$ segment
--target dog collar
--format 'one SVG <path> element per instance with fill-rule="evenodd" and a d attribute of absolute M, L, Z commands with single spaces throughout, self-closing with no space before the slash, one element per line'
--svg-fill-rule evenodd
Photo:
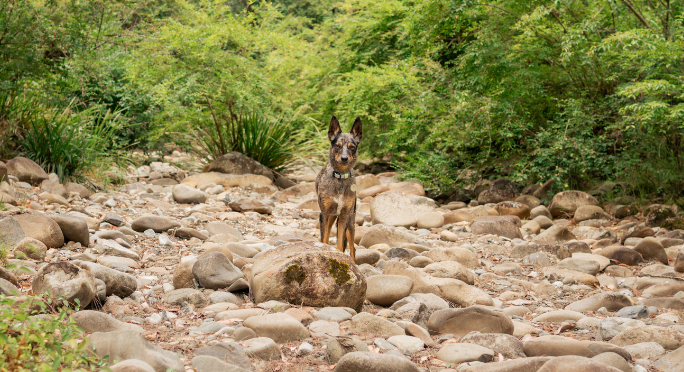
<path fill-rule="evenodd" d="M 346 173 L 342 173 L 335 171 L 333 171 L 333 175 L 335 178 L 342 179 L 346 179 L 350 178 L 351 174 L 351 172 Z"/>

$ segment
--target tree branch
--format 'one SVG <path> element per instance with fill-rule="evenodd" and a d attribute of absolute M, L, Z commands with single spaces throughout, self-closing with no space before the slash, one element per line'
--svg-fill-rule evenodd
<path fill-rule="evenodd" d="M 645 27 L 651 30 L 653 30 L 652 29 L 646 20 L 634 7 L 628 0 L 623 0 L 623 2 L 627 8 L 629 8 L 632 13 L 636 16 Z"/>

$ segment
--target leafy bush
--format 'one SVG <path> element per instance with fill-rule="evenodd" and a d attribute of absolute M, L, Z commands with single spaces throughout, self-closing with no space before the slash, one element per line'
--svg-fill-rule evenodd
<path fill-rule="evenodd" d="M 26 157 L 31 159 L 43 167 L 48 173 L 55 172 L 61 180 L 80 179 L 107 160 L 110 156 L 109 152 L 115 150 L 110 147 L 114 129 L 118 127 L 122 119 L 118 112 L 107 111 L 103 116 L 95 106 L 79 112 L 72 112 L 69 107 L 61 111 L 54 110 L 52 114 L 42 115 L 36 115 L 30 119 L 27 125 L 25 138 L 19 142 L 22 150 Z"/>
<path fill-rule="evenodd" d="M 97 371 L 104 366 L 105 361 L 99 360 L 87 347 L 87 341 L 83 336 L 83 332 L 68 315 L 72 311 L 65 305 L 58 311 L 52 314 L 44 314 L 53 310 L 53 302 L 49 299 L 45 302 L 39 298 L 31 296 L 11 297 L 0 295 L 0 371 L 32 372 L 37 371 Z"/>

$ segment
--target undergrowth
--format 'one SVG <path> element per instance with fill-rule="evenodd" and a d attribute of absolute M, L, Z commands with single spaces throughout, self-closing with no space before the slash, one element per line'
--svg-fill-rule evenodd
<path fill-rule="evenodd" d="M 0 294 L 0 371 L 4 372 L 65 371 L 93 371 L 106 370 L 106 359 L 99 360 L 88 348 L 88 342 L 82 331 L 68 315 L 76 309 L 70 309 L 66 301 L 48 299 L 44 300 L 36 296 L 9 297 Z"/>

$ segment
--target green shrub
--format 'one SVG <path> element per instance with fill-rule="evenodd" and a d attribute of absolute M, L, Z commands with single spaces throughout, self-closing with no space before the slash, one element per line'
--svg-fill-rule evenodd
<path fill-rule="evenodd" d="M 60 307 L 58 311 L 54 311 L 53 302 L 49 299 L 45 302 L 36 296 L 8 297 L 0 294 L 0 371 L 32 372 L 37 371 L 96 371 L 104 367 L 105 360 L 99 360 L 87 347 L 87 340 L 83 336 L 83 332 L 68 315 L 72 310 L 66 306 Z M 46 310 L 53 313 L 45 314 Z"/>
<path fill-rule="evenodd" d="M 30 119 L 27 125 L 25 138 L 19 142 L 23 154 L 43 167 L 48 173 L 55 172 L 61 180 L 81 179 L 111 157 L 110 152 L 116 149 L 110 148 L 114 130 L 119 126 L 122 119 L 118 112 L 107 111 L 104 115 L 100 113 L 97 107 L 92 107 L 79 112 L 74 112 L 68 107 L 60 112 L 55 110 L 52 114 L 42 115 L 36 115 Z"/>
<path fill-rule="evenodd" d="M 237 151 L 259 162 L 265 166 L 275 171 L 282 171 L 288 168 L 296 158 L 311 147 L 311 141 L 307 139 L 298 140 L 297 131 L 292 123 L 288 123 L 280 119 L 270 120 L 263 114 L 254 112 L 247 114 L 235 114 L 231 112 L 226 115 L 217 116 L 210 104 L 213 124 L 200 126 L 197 133 L 204 155 L 210 160 L 232 151 Z"/>

